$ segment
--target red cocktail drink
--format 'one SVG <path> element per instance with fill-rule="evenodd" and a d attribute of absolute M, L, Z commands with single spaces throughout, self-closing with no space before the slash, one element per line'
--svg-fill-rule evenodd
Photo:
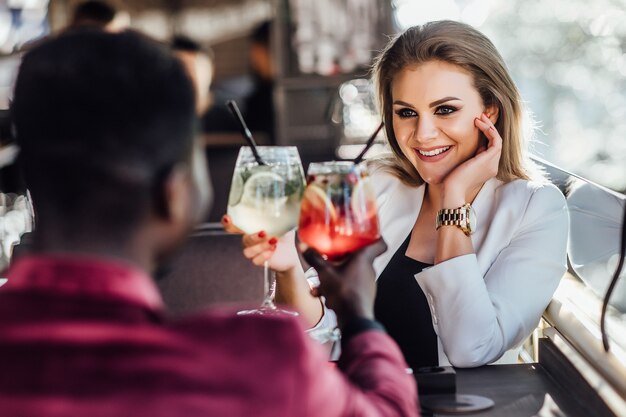
<path fill-rule="evenodd" d="M 380 236 L 374 195 L 368 183 L 367 172 L 364 165 L 355 165 L 351 162 L 327 162 L 323 163 L 312 163 L 309 168 L 306 188 L 301 205 L 298 233 L 299 239 L 331 260 L 338 260 L 348 254 L 376 241 Z"/>

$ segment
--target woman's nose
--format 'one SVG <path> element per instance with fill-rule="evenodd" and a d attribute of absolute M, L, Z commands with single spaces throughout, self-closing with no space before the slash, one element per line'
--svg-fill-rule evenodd
<path fill-rule="evenodd" d="M 414 136 L 414 139 L 419 143 L 425 143 L 434 140 L 437 136 L 437 129 L 435 124 L 431 117 L 421 117 L 417 120 L 417 124 Z"/>

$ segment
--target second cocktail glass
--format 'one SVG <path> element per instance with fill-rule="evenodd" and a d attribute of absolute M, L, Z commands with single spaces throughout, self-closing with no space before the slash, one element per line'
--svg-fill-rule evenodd
<path fill-rule="evenodd" d="M 229 198 L 227 212 L 236 227 L 248 234 L 252 234 L 264 231 L 270 236 L 279 237 L 296 227 L 304 188 L 304 179 L 303 170 L 298 152 L 295 147 L 271 146 L 273 147 L 257 147 L 260 157 L 267 165 L 260 165 L 255 159 L 250 147 L 241 147 L 234 171 Z M 274 314 L 278 313 L 293 314 L 297 313 L 277 309 L 273 302 L 274 285 L 267 260 L 264 266 L 264 284 L 265 296 L 262 306 L 257 309 L 242 311 L 238 314 Z"/>
<path fill-rule="evenodd" d="M 307 185 L 301 206 L 298 235 L 302 241 L 332 261 L 341 260 L 344 256 L 376 241 L 380 236 L 375 197 L 369 183 L 367 170 L 364 163 L 356 165 L 352 162 L 332 161 L 332 162 L 310 163 L 307 175 Z"/>
<path fill-rule="evenodd" d="M 355 164 L 351 161 L 346 162 L 332 161 L 333 162 L 310 163 L 307 175 L 307 186 L 302 200 L 298 231 L 299 239 L 331 261 L 340 261 L 349 254 L 376 241 L 380 236 L 375 196 L 369 184 L 368 175 L 365 163 Z M 309 330 L 309 335 L 320 343 L 336 342 L 340 337 L 337 329 L 322 328 Z"/>

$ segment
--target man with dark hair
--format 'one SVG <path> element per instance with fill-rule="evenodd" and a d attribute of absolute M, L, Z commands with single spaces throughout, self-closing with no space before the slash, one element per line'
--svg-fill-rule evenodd
<path fill-rule="evenodd" d="M 84 27 L 97 28 L 104 30 L 114 30 L 114 21 L 117 15 L 117 10 L 112 6 L 104 1 L 94 0 L 89 0 L 80 4 L 75 8 L 72 20 L 70 23 L 70 28 L 80 28 Z"/>
<path fill-rule="evenodd" d="M 7 272 L 8 281 L 0 290 L 0 407 L 2 416 L 236 416 L 415 416 L 417 412 L 415 384 L 396 345 L 373 320 L 374 276 L 371 260 L 386 248 L 382 240 L 357 254 L 339 267 L 331 266 L 309 249 L 304 256 L 320 271 L 320 291 L 337 314 L 343 334 L 343 355 L 336 370 L 326 364 L 321 349 L 309 340 L 297 318 L 281 316 L 238 316 L 227 310 L 216 310 L 177 321 L 166 318 L 159 294 L 148 274 L 180 244 L 209 203 L 208 184 L 203 155 L 195 138 L 194 94 L 191 82 L 180 62 L 165 48 L 134 33 L 112 34 L 96 31 L 78 31 L 56 37 L 27 52 L 18 75 L 13 110 L 21 164 L 34 201 L 37 222 L 32 253 L 18 259 Z"/>

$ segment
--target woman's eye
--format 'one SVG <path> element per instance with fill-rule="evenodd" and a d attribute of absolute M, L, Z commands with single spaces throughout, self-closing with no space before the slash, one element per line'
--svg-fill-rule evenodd
<path fill-rule="evenodd" d="M 397 109 L 396 114 L 401 118 L 408 118 L 416 116 L 416 112 L 413 110 L 407 108 L 403 108 L 398 110 Z"/>
<path fill-rule="evenodd" d="M 453 107 L 449 106 L 441 106 L 436 109 L 435 114 L 443 115 L 447 115 L 457 111 L 457 109 Z"/>

